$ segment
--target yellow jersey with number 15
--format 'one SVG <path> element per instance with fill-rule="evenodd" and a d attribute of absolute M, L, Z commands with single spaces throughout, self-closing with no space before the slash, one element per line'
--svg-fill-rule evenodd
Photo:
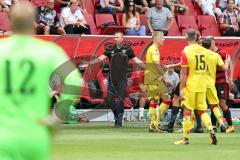
<path fill-rule="evenodd" d="M 188 72 L 186 84 L 186 87 L 189 91 L 194 92 L 206 92 L 208 82 L 207 78 L 207 74 L 208 54 L 208 50 L 203 47 L 197 44 L 191 44 L 193 45 L 186 46 L 183 51 L 182 56 L 182 67 L 186 67 L 188 68 Z"/>

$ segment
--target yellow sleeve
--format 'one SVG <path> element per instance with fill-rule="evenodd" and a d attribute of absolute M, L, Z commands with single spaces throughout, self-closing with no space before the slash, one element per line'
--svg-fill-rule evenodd
<path fill-rule="evenodd" d="M 222 65 L 223 67 L 224 63 L 220 55 L 218 54 L 215 55 L 218 57 L 218 62 L 217 63 L 220 68 Z"/>

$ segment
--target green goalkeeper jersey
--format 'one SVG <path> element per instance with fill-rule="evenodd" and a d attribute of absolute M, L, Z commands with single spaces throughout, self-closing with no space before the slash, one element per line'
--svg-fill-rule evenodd
<path fill-rule="evenodd" d="M 0 159 L 7 160 L 13 159 L 16 160 L 31 160 L 44 160 L 49 158 L 49 135 L 47 129 L 39 123 L 39 120 L 47 116 L 49 111 L 50 102 L 49 91 L 49 79 L 52 72 L 64 62 L 68 60 L 67 56 L 62 49 L 53 43 L 44 41 L 30 36 L 19 35 L 15 35 L 7 38 L 0 39 L 0 74 L 1 72 L 0 81 L 0 155 Z M 66 83 L 70 82 L 79 86 L 82 81 L 78 72 L 72 72 L 70 78 L 66 78 Z"/>

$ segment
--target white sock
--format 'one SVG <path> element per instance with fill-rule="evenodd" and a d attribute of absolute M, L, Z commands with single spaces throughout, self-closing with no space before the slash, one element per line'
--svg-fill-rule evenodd
<path fill-rule="evenodd" d="M 143 107 L 139 107 L 139 117 L 143 117 L 144 115 L 144 108 Z"/>

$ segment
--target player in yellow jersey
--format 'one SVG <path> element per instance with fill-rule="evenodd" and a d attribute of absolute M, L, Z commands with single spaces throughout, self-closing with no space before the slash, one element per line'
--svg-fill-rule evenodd
<path fill-rule="evenodd" d="M 210 50 L 209 50 L 208 67 L 207 71 L 208 75 L 208 79 L 209 83 L 207 90 L 207 101 L 209 105 L 209 107 L 212 111 L 217 119 L 218 122 L 221 128 L 221 131 L 225 133 L 226 129 L 223 122 L 221 113 L 218 107 L 219 101 L 217 94 L 217 91 L 215 86 L 216 78 L 216 73 L 217 67 L 221 67 L 225 72 L 228 69 L 230 61 L 230 57 L 228 54 L 225 61 L 225 65 L 220 55 Z M 202 46 L 207 49 L 209 49 L 211 48 L 212 42 L 211 38 L 204 38 L 202 42 Z"/>
<path fill-rule="evenodd" d="M 165 84 L 168 80 L 164 77 L 164 73 L 162 68 L 160 64 L 160 55 L 158 47 L 163 44 L 164 40 L 164 35 L 162 32 L 158 31 L 154 31 L 152 36 L 153 44 L 148 48 L 146 56 L 146 66 L 144 76 L 144 84 L 146 84 L 148 97 L 150 101 L 150 105 L 149 109 L 150 119 L 149 131 L 152 132 L 160 132 L 159 123 L 161 118 L 163 114 L 167 112 L 169 105 L 170 97 L 169 97 L 167 88 Z M 159 109 L 157 106 L 161 97 L 162 101 L 162 104 L 161 102 Z"/>
<path fill-rule="evenodd" d="M 210 136 L 211 144 L 217 144 L 216 136 L 212 126 L 210 117 L 205 110 L 207 110 L 206 95 L 208 81 L 207 80 L 207 73 L 208 55 L 208 51 L 197 43 L 199 35 L 195 30 L 191 29 L 187 32 L 186 37 L 188 41 L 188 46 L 185 47 L 182 54 L 182 64 L 180 76 L 180 97 L 182 97 L 182 106 L 184 109 L 184 117 L 182 125 L 183 125 L 183 138 L 180 140 L 175 142 L 175 144 L 189 144 L 190 130 L 194 127 L 194 123 L 191 117 L 193 110 L 197 110 L 203 122 L 207 128 L 210 132 Z"/>

